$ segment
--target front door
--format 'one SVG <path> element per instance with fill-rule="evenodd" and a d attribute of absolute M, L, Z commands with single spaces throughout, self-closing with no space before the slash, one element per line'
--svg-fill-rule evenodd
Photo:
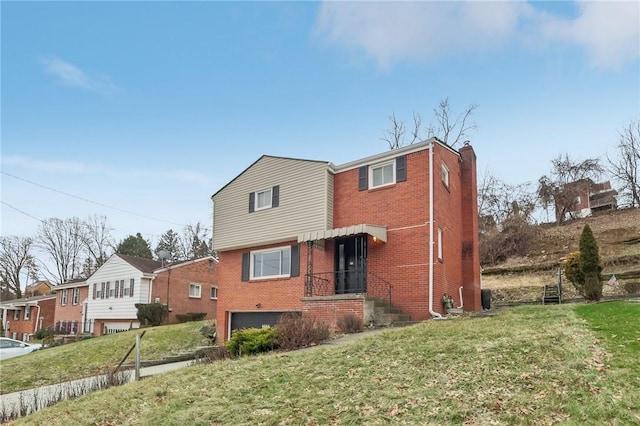
<path fill-rule="evenodd" d="M 367 240 L 366 235 L 359 235 L 351 238 L 337 240 L 335 253 L 336 275 L 335 280 L 336 286 L 335 290 L 336 294 L 355 293 L 366 293 L 366 244 Z"/>

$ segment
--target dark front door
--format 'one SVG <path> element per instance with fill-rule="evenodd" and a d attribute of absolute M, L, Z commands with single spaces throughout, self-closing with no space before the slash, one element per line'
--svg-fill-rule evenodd
<path fill-rule="evenodd" d="M 341 239 L 336 241 L 336 276 L 335 280 L 336 284 L 335 294 L 356 293 L 366 293 L 366 244 L 367 240 L 366 235 L 359 235 L 346 239 Z"/>

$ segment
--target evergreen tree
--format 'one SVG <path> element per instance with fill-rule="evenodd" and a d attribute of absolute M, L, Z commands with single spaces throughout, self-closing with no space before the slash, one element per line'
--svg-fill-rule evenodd
<path fill-rule="evenodd" d="M 135 237 L 131 235 L 127 237 L 118 244 L 116 251 L 117 253 L 127 255 L 144 258 L 153 259 L 153 257 L 148 241 L 144 239 L 140 233 L 137 233 Z"/>
<path fill-rule="evenodd" d="M 597 301 L 601 299 L 602 295 L 602 284 L 601 275 L 602 267 L 600 258 L 598 245 L 589 225 L 585 225 L 580 238 L 579 243 L 580 256 L 579 259 L 579 267 L 584 280 L 583 286 L 584 290 L 583 295 L 587 300 L 592 300 Z"/>
<path fill-rule="evenodd" d="M 171 261 L 179 261 L 185 259 L 184 251 L 182 242 L 179 235 L 171 229 L 170 229 L 162 235 L 154 251 L 157 258 L 161 258 L 160 257 L 159 253 L 164 250 L 171 254 Z"/>

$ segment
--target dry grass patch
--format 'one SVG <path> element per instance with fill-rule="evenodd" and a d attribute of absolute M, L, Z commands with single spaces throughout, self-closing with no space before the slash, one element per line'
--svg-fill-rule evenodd
<path fill-rule="evenodd" d="M 390 331 L 336 347 L 319 347 L 315 350 L 296 353 L 254 357 L 193 367 L 63 403 L 22 420 L 19 424 L 65 425 L 69 424 L 126 425 L 186 424 L 195 425 L 238 424 L 457 424 L 552 424 L 556 422 L 574 424 L 633 424 L 635 413 L 611 402 L 623 399 L 628 407 L 639 398 L 622 396 L 615 389 L 626 389 L 626 379 L 606 368 L 607 355 L 597 343 L 584 321 L 578 318 L 570 305 L 548 307 L 525 307 L 505 311 L 494 317 L 427 322 L 416 326 Z"/>

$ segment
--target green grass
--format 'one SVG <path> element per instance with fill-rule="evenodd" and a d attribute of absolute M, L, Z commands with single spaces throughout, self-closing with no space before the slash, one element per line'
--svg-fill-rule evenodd
<path fill-rule="evenodd" d="M 625 376 L 617 364 L 608 365 L 609 355 L 589 328 L 589 323 L 579 317 L 571 305 L 524 307 L 502 311 L 498 316 L 428 322 L 371 336 L 340 346 L 320 346 L 313 350 L 254 357 L 197 366 L 89 395 L 74 401 L 67 401 L 20 420 L 15 424 L 80 425 L 148 425 L 307 424 L 411 424 L 432 425 L 537 424 L 613 425 L 638 424 L 640 400 L 634 379 Z M 616 358 L 618 346 L 605 346 Z"/>
<path fill-rule="evenodd" d="M 0 393 L 7 393 L 39 386 L 43 386 L 104 373 L 111 371 L 121 360 L 134 343 L 136 334 L 147 331 L 141 341 L 141 359 L 146 360 L 157 360 L 169 355 L 173 355 L 188 351 L 198 346 L 207 345 L 207 339 L 200 333 L 200 329 L 207 321 L 202 321 L 148 328 L 93 338 L 56 347 L 49 348 L 0 362 Z M 133 363 L 134 357 L 132 352 L 126 363 Z"/>

